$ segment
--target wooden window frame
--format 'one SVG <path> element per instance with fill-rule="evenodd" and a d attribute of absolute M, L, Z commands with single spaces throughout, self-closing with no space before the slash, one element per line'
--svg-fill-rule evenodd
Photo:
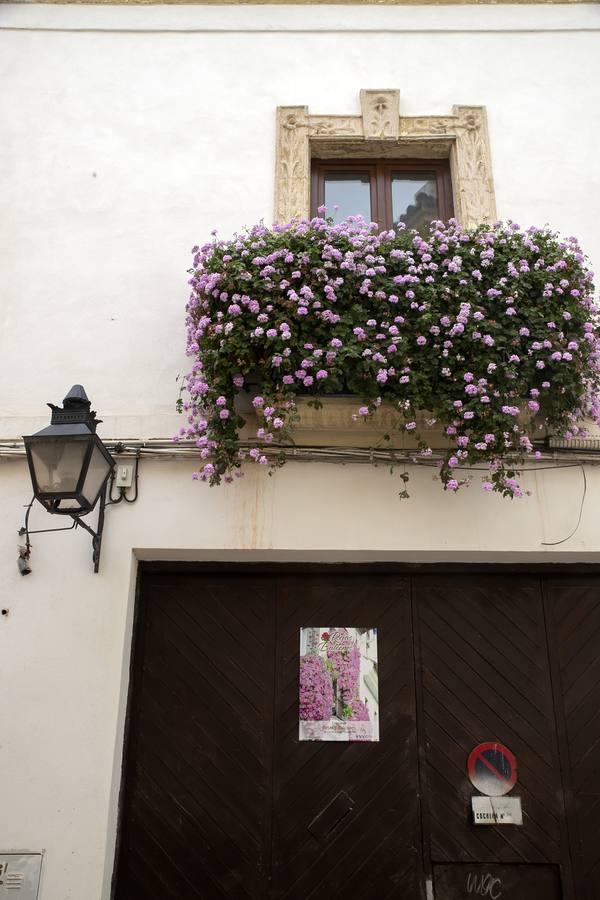
<path fill-rule="evenodd" d="M 325 204 L 325 179 L 328 173 L 345 172 L 368 173 L 370 177 L 371 199 L 371 220 L 377 222 L 381 230 L 393 228 L 393 218 L 391 180 L 394 173 L 408 173 L 418 171 L 429 171 L 435 174 L 437 188 L 439 211 L 439 218 L 446 221 L 454 216 L 454 211 L 450 165 L 448 159 L 371 159 L 367 158 L 337 159 L 324 159 L 314 158 L 312 162 L 311 177 L 311 215 L 315 216 L 319 207 Z"/>

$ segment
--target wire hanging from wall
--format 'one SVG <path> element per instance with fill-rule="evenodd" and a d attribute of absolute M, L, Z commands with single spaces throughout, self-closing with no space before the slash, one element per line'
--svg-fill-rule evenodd
<path fill-rule="evenodd" d="M 560 540 L 552 542 L 541 542 L 541 546 L 555 546 L 564 543 L 574 536 L 580 526 L 587 490 L 587 480 L 584 466 L 580 464 L 580 467 L 583 479 L 583 491 L 581 499 L 578 520 L 572 532 L 566 537 Z"/>

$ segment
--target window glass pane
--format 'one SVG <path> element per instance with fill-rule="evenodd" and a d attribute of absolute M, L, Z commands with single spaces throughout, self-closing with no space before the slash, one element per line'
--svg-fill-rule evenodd
<path fill-rule="evenodd" d="M 361 215 L 370 223 L 371 216 L 370 176 L 368 172 L 364 173 L 356 172 L 327 172 L 324 178 L 325 196 L 324 203 L 327 208 L 327 215 L 332 217 L 336 224 L 351 215 Z M 337 205 L 339 209 L 333 209 Z"/>
<path fill-rule="evenodd" d="M 436 177 L 434 172 L 392 173 L 392 204 L 394 225 L 404 223 L 406 227 L 426 232 L 429 224 L 433 220 L 439 218 L 439 209 Z"/>

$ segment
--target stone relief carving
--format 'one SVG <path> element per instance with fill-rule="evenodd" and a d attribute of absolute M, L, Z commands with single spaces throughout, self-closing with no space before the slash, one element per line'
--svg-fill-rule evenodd
<path fill-rule="evenodd" d="M 307 216 L 310 211 L 310 149 L 308 139 L 308 107 L 278 107 L 278 134 L 276 160 L 275 205 L 275 219 L 279 222 L 288 221 L 293 218 Z"/>
<path fill-rule="evenodd" d="M 451 153 L 452 176 L 456 216 L 460 221 L 471 225 L 487 221 L 492 223 L 496 218 L 496 210 L 494 189 L 492 176 L 486 112 L 484 107 L 476 107 L 454 106 L 453 111 L 457 119 L 456 130 L 457 137 Z"/>
<path fill-rule="evenodd" d="M 451 116 L 400 117 L 399 112 L 399 91 L 394 90 L 360 91 L 361 115 L 353 116 L 325 115 L 311 116 L 305 106 L 278 108 L 275 198 L 275 221 L 285 222 L 295 217 L 308 217 L 310 213 L 310 155 L 335 158 L 379 155 L 386 158 L 427 157 L 450 157 L 455 213 L 459 221 L 467 227 L 496 220 L 496 209 L 485 107 L 455 106 Z"/>
<path fill-rule="evenodd" d="M 360 120 L 356 117 L 325 117 L 311 116 L 309 126 L 309 134 L 319 136 L 362 136 L 362 130 Z"/>
<path fill-rule="evenodd" d="M 363 131 L 365 139 L 397 138 L 399 133 L 399 90 L 361 90 L 360 97 L 363 125 Z"/>
<path fill-rule="evenodd" d="M 451 117 L 404 117 L 400 119 L 400 136 L 433 135 L 444 135 L 452 132 L 454 119 Z"/>

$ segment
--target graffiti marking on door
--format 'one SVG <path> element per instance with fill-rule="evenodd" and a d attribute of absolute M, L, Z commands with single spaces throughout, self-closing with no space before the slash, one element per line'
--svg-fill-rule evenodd
<path fill-rule="evenodd" d="M 500 878 L 491 874 L 490 872 L 483 874 L 469 872 L 467 876 L 466 885 L 467 894 L 487 898 L 490 900 L 499 900 L 502 895 L 502 882 Z"/>

